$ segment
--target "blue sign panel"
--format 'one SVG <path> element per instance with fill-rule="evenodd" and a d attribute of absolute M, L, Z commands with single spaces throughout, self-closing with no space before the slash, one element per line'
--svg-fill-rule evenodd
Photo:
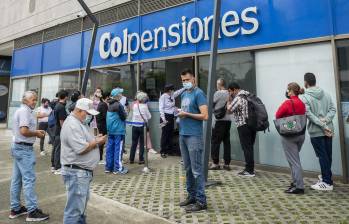
<path fill-rule="evenodd" d="M 70 36 L 44 43 L 43 50 L 43 61 L 42 72 L 44 73 L 62 70 L 77 69 L 80 67 L 81 47 L 81 34 L 77 34 Z"/>
<path fill-rule="evenodd" d="M 222 0 L 222 6 L 220 28 L 219 49 L 232 49 L 242 47 L 262 45 L 342 34 L 349 34 L 349 0 L 343 0 L 258 0 Z M 99 28 L 94 49 L 92 66 L 102 66 L 180 55 L 209 51 L 212 30 L 213 8 L 213 0 L 201 0 L 126 20 Z M 91 31 L 86 31 L 82 33 L 45 43 L 43 47 L 43 55 L 41 55 L 41 45 L 14 51 L 13 75 L 20 75 L 80 68 L 85 67 L 89 49 L 91 36 Z M 42 71 L 40 67 L 40 61 L 42 61 Z M 35 62 L 33 63 L 33 54 Z"/>
<path fill-rule="evenodd" d="M 39 44 L 34 46 L 17 50 L 14 51 L 13 56 L 13 66 L 11 76 L 17 76 L 31 74 L 37 74 L 41 73 L 41 69 L 42 49 L 42 44 Z"/>

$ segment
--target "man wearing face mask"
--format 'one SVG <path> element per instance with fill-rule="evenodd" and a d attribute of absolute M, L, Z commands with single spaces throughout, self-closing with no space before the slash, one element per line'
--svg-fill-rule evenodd
<path fill-rule="evenodd" d="M 165 86 L 164 91 L 159 100 L 160 122 L 160 123 L 163 127 L 162 126 L 161 145 L 161 149 L 160 153 L 162 158 L 166 158 L 168 153 L 172 150 L 172 142 L 174 127 L 174 120 L 175 116 L 174 116 L 176 108 L 175 105 L 175 98 L 182 94 L 185 89 L 183 88 L 179 90 L 175 91 L 174 90 L 174 86 L 173 84 L 169 84 Z"/>
<path fill-rule="evenodd" d="M 37 94 L 32 91 L 26 91 L 23 96 L 21 107 L 14 113 L 13 120 L 13 128 L 14 141 L 11 148 L 11 151 L 13 159 L 13 170 L 10 190 L 11 212 L 8 218 L 12 219 L 28 214 L 26 220 L 27 221 L 42 221 L 48 219 L 49 215 L 43 213 L 38 207 L 37 196 L 35 190 L 35 182 L 36 178 L 35 171 L 35 166 L 36 160 L 33 145 L 35 142 L 36 138 L 44 138 L 46 132 L 42 130 L 36 130 L 36 121 L 33 114 L 33 110 L 37 102 Z M 22 206 L 20 202 L 21 190 L 23 186 L 26 207 Z"/>
<path fill-rule="evenodd" d="M 61 139 L 62 149 L 61 153 L 62 171 L 63 180 L 67 190 L 67 200 L 64 212 L 63 224 L 80 223 L 86 223 L 85 213 L 89 196 L 89 190 L 93 175 L 93 171 L 96 167 L 100 158 L 99 153 L 99 145 L 105 143 L 107 137 L 100 135 L 95 137 L 89 132 L 89 128 L 84 123 L 88 114 L 95 116 L 100 113 L 93 108 L 93 101 L 86 98 L 82 98 L 77 101 L 74 111 L 69 116 L 64 123 L 61 132 Z"/>
<path fill-rule="evenodd" d="M 179 204 L 181 207 L 185 207 L 186 212 L 195 212 L 207 209 L 207 205 L 205 191 L 205 180 L 203 168 L 203 121 L 208 120 L 208 110 L 206 97 L 203 91 L 196 86 L 195 81 L 195 76 L 191 70 L 187 69 L 182 72 L 181 75 L 182 82 L 185 89 L 181 96 L 181 109 L 178 115 L 180 118 L 180 149 L 186 173 L 186 183 L 188 195 L 187 199 Z"/>
<path fill-rule="evenodd" d="M 49 107 L 49 100 L 45 98 L 43 98 L 41 102 L 42 104 L 37 110 L 38 125 L 39 129 L 39 130 L 43 130 L 47 132 L 49 136 L 49 144 L 51 143 L 52 145 L 53 141 L 53 137 L 52 134 L 48 128 L 48 118 L 52 111 L 51 107 Z M 41 138 L 40 141 L 40 154 L 43 156 L 47 155 L 44 149 L 44 144 L 45 138 Z"/>

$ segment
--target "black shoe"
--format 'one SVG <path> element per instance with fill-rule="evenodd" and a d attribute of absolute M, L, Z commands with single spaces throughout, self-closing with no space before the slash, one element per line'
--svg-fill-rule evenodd
<path fill-rule="evenodd" d="M 34 211 L 29 213 L 26 219 L 27 222 L 34 222 L 41 221 L 49 219 L 49 215 L 42 212 L 42 210 L 38 209 L 34 210 Z"/>
<path fill-rule="evenodd" d="M 209 168 L 209 170 L 220 170 L 220 165 L 216 164 L 212 164 Z"/>
<path fill-rule="evenodd" d="M 288 188 L 288 190 L 293 189 L 291 188 L 296 188 L 296 185 L 292 182 L 291 182 Z"/>
<path fill-rule="evenodd" d="M 244 170 L 240 172 L 239 171 L 238 176 L 247 177 L 255 177 L 255 173 L 253 172 L 249 172 L 245 170 Z"/>
<path fill-rule="evenodd" d="M 9 218 L 12 219 L 19 217 L 28 213 L 27 209 L 25 208 L 27 207 L 21 206 L 21 208 L 17 211 L 11 209 L 10 213 Z"/>
<path fill-rule="evenodd" d="M 292 188 L 291 188 L 285 191 L 285 193 L 290 194 L 304 194 L 304 189 L 294 188 L 296 187 Z"/>
<path fill-rule="evenodd" d="M 161 153 L 161 157 L 163 158 L 167 158 L 167 155 L 165 153 Z"/>
<path fill-rule="evenodd" d="M 223 169 L 227 171 L 231 171 L 231 169 L 229 165 L 225 165 L 224 164 Z"/>
<path fill-rule="evenodd" d="M 179 206 L 182 207 L 194 204 L 196 203 L 196 200 L 192 198 L 190 198 L 188 197 L 185 201 L 181 202 L 180 202 Z"/>
<path fill-rule="evenodd" d="M 139 161 L 138 164 L 140 165 L 145 164 L 145 161 L 143 160 L 141 161 Z"/>
<path fill-rule="evenodd" d="M 185 209 L 185 210 L 187 213 L 194 212 L 198 212 L 203 210 L 207 210 L 207 204 L 202 204 L 198 202 L 195 203 L 195 204 L 187 206 Z"/>

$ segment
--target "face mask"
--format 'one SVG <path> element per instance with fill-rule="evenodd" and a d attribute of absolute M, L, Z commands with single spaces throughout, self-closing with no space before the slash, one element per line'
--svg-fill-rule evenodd
<path fill-rule="evenodd" d="M 92 119 L 92 115 L 87 115 L 83 123 L 85 125 L 89 125 L 89 123 L 90 123 Z"/>
<path fill-rule="evenodd" d="M 194 85 L 190 82 L 183 82 L 183 87 L 187 90 L 191 89 L 193 86 Z"/>
<path fill-rule="evenodd" d="M 285 96 L 286 98 L 290 99 L 290 96 L 288 95 L 288 91 L 286 91 Z"/>

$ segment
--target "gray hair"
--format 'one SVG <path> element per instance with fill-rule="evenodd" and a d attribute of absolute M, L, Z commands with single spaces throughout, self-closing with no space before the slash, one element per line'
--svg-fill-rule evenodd
<path fill-rule="evenodd" d="M 27 102 L 25 101 L 33 97 L 37 97 L 37 93 L 34 91 L 25 91 L 22 97 L 22 103 L 23 103 Z"/>
<path fill-rule="evenodd" d="M 143 103 L 144 102 L 148 99 L 148 95 L 144 92 L 140 91 L 138 91 L 136 95 L 136 99 L 141 102 Z"/>
<path fill-rule="evenodd" d="M 225 87 L 226 84 L 224 79 L 222 78 L 218 78 L 217 81 L 221 87 Z"/>

